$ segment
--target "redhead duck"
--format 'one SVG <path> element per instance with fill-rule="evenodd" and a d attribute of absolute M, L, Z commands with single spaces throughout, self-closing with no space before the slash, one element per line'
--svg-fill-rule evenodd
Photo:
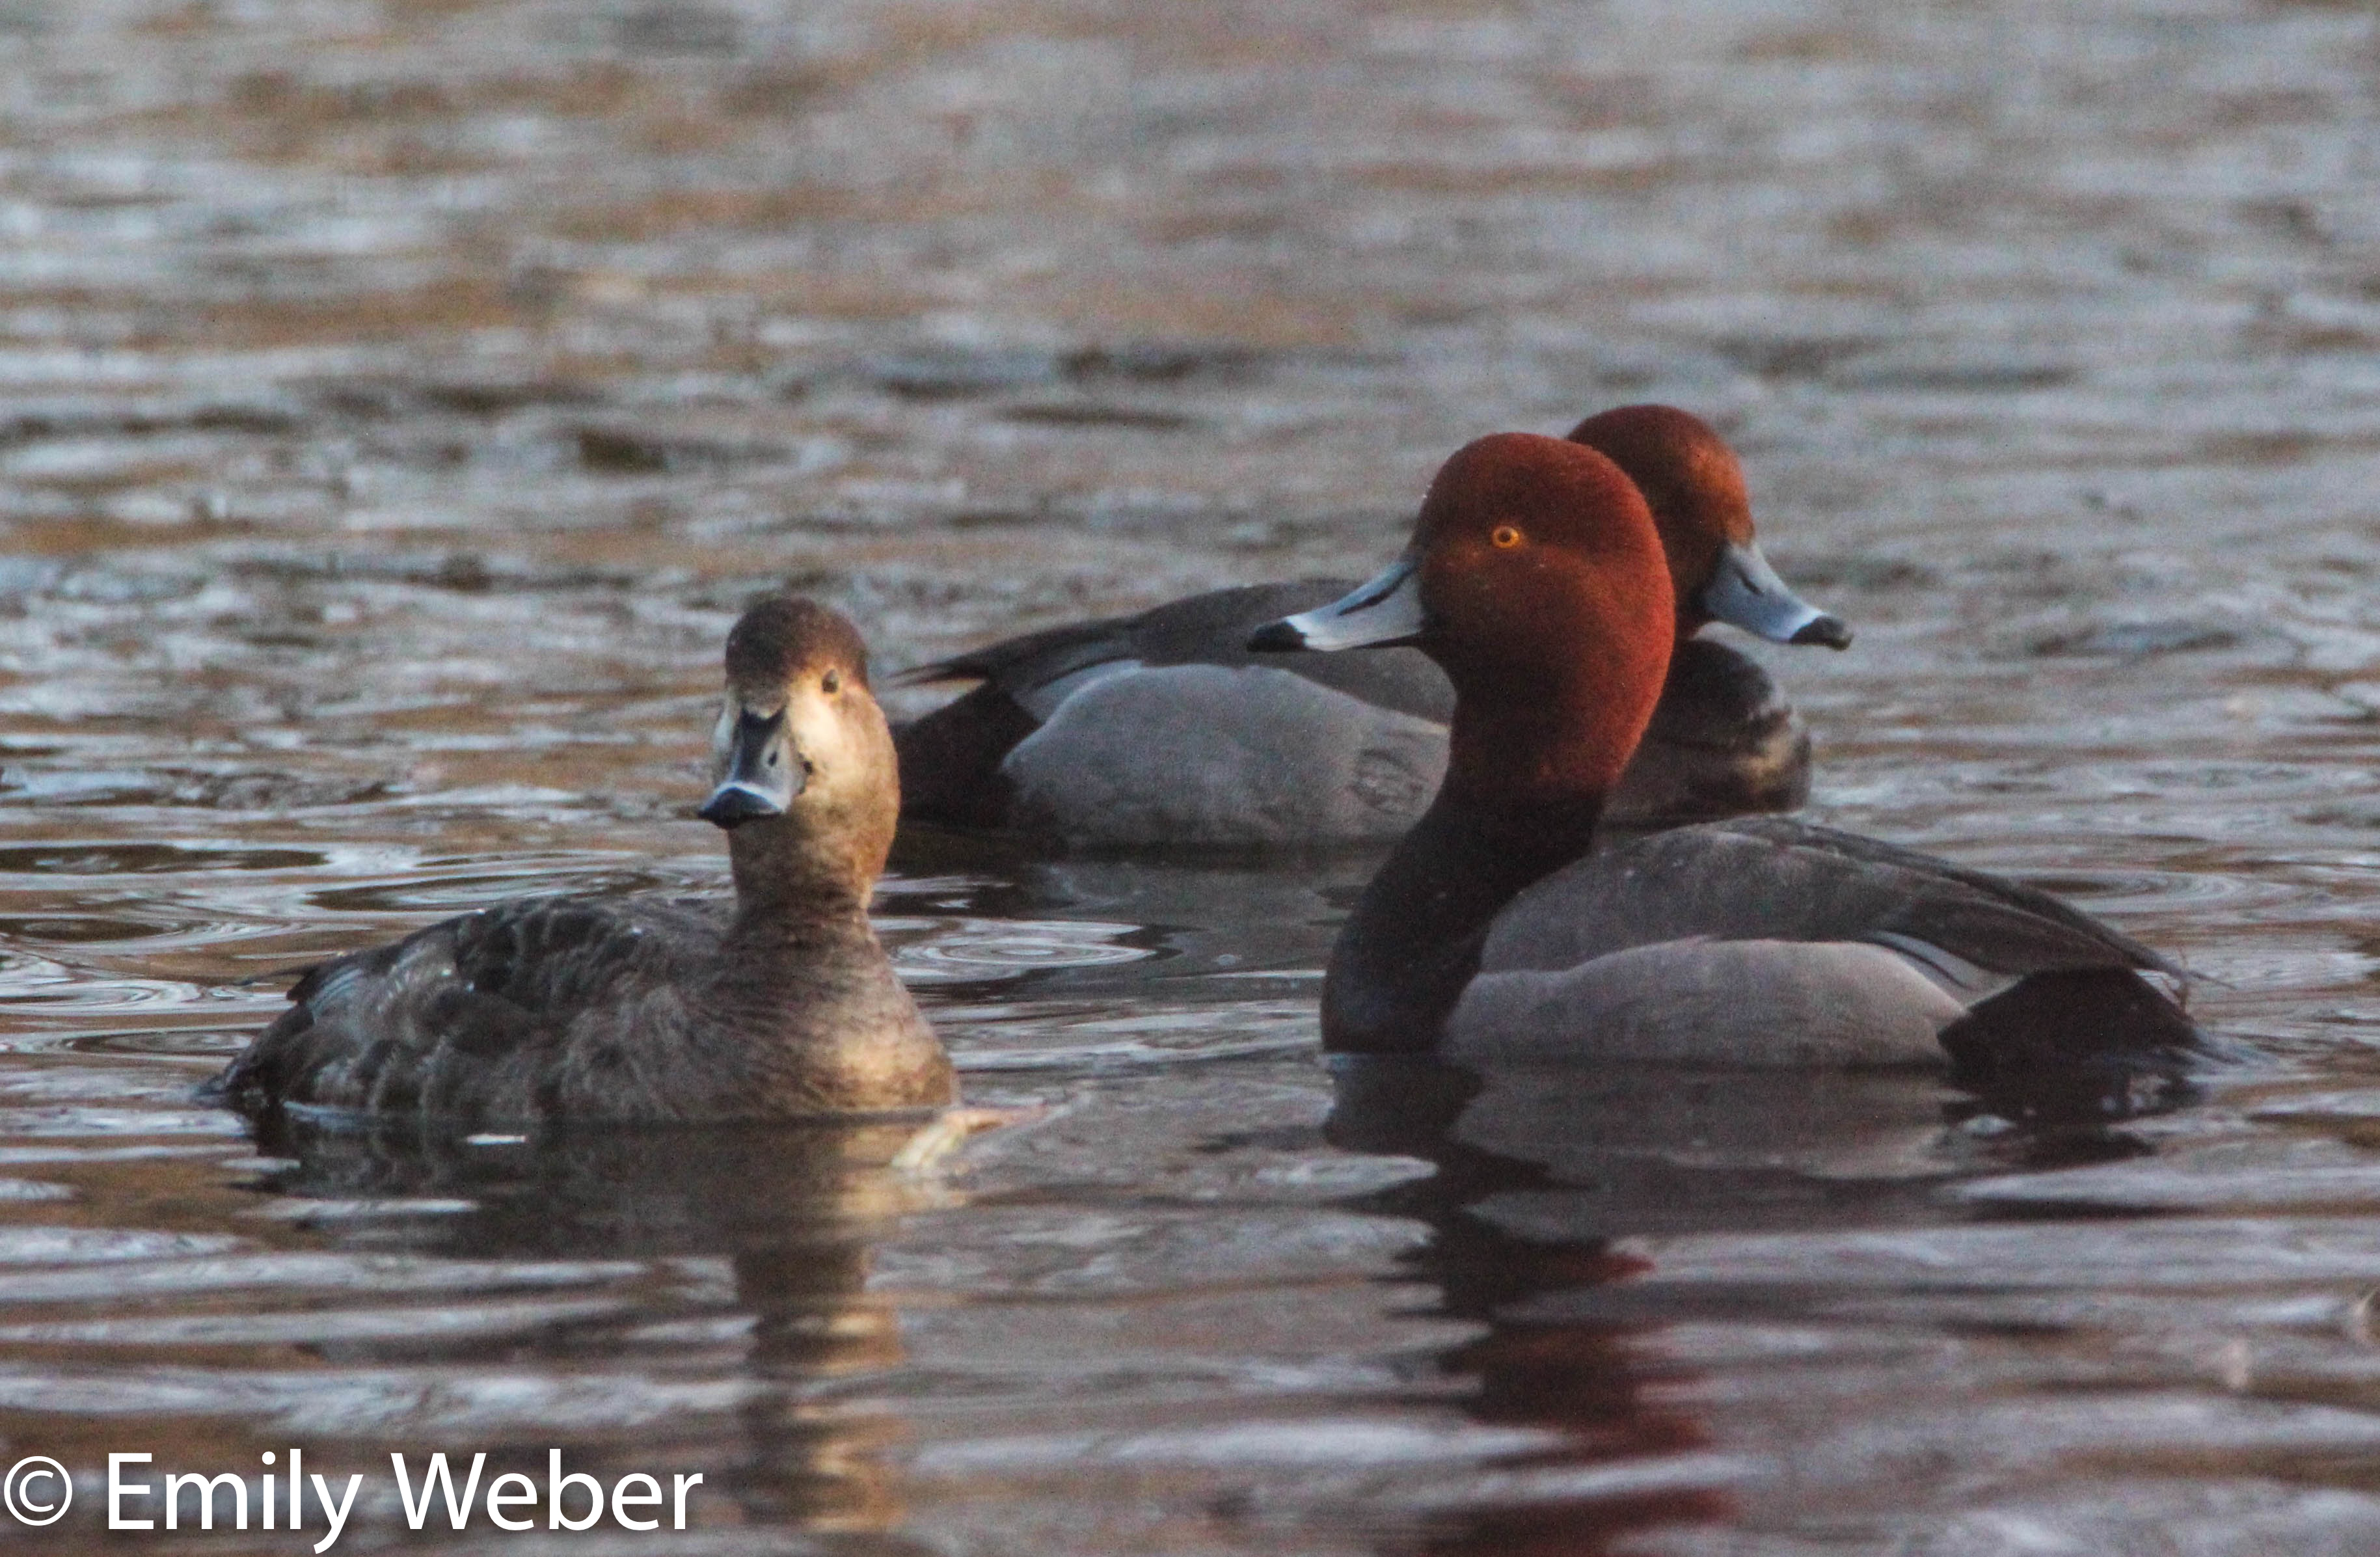
<path fill-rule="evenodd" d="M 950 1062 L 878 943 L 866 910 L 896 829 L 899 801 L 890 729 L 869 689 L 864 643 L 844 616 L 807 601 L 781 596 L 754 605 L 733 628 L 725 648 L 726 699 L 714 736 L 717 784 L 699 815 L 726 831 L 735 894 L 732 905 L 662 899 L 522 898 L 431 926 L 395 943 L 317 966 L 291 990 L 291 1004 L 213 1084 L 231 1103 L 252 1112 L 295 1103 L 462 1122 L 775 1118 L 949 1104 L 955 1095 Z"/>
<path fill-rule="evenodd" d="M 2196 1038 L 2172 994 L 2181 974 L 2164 958 L 2046 894 L 1880 842 L 1775 817 L 1703 823 L 1593 849 L 1598 826 L 1660 699 L 1675 641 L 1665 549 L 1639 489 L 1611 459 L 1581 445 L 1523 433 L 1481 439 L 1455 454 L 1434 480 L 1403 557 L 1343 599 L 1259 629 L 1250 646 L 1267 651 L 1414 644 L 1445 670 L 1456 692 L 1447 777 L 1428 810 L 1372 880 L 1341 934 L 1327 971 L 1322 1019 L 1326 1045 L 1342 1052 L 1428 1052 L 1461 1061 L 1575 1058 L 1750 1064 L 1939 1063 L 1990 1067 L 2118 1052 L 2169 1052 Z"/>
<path fill-rule="evenodd" d="M 1183 599 L 1137 615 L 1051 628 L 913 670 L 905 683 L 977 677 L 979 687 L 895 733 L 909 817 L 947 826 L 1000 829 L 1085 846 L 1270 846 L 1393 841 L 1420 817 L 1444 769 L 1452 690 L 1427 656 L 1412 651 L 1284 663 L 1248 653 L 1245 639 L 1257 625 L 1337 599 L 1354 581 L 1327 580 L 1229 589 Z M 1654 722 L 1606 811 L 1612 823 L 1644 827 L 1799 807 L 1809 792 L 1809 741 L 1800 718 L 1755 661 L 1694 634 L 1719 619 L 1777 641 L 1847 646 L 1849 628 L 1794 596 L 1758 550 L 1741 465 L 1709 425 L 1673 407 L 1621 407 L 1584 420 L 1569 436 L 1615 460 L 1649 501 L 1676 580 L 1677 646 Z"/>

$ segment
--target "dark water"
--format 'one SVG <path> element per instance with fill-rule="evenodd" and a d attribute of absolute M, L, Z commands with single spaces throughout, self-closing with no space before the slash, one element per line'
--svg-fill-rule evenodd
<path fill-rule="evenodd" d="M 362 1497 L 338 1549 L 905 1552 L 2351 1553 L 2380 1550 L 2380 20 L 2343 3 L 1224 6 L 6 2 L 0 39 L 0 1450 L 73 1467 L 77 1509 L 26 1551 L 94 1546 L 107 1453 L 253 1479 L 290 1448 Z M 1773 654 L 1818 735 L 1820 816 L 2063 890 L 2200 973 L 2199 1011 L 2255 1062 L 2116 1123 L 2027 1118 L 1906 1078 L 1508 1077 L 1458 1109 L 1406 1077 L 1333 1103 L 1311 1016 L 1323 950 L 1363 862 L 1167 866 L 913 852 L 880 906 L 977 1101 L 1045 1111 L 917 1167 L 897 1128 L 525 1142 L 250 1136 L 190 1089 L 277 1007 L 285 969 L 512 892 L 721 884 L 716 838 L 688 820 L 724 626 L 754 590 L 788 578 L 851 611 L 892 668 L 1017 629 L 1224 583 L 1365 568 L 1391 552 L 1428 469 L 1464 438 L 1650 397 L 1711 415 L 1744 452 L 1772 555 L 1862 633 L 1849 655 Z M 576 1471 L 704 1475 L 686 1533 L 405 1534 L 388 1454 L 478 1453 L 541 1482 L 554 1447 Z M 160 1550 L 298 1551 L 313 1535 L 159 1534 Z"/>

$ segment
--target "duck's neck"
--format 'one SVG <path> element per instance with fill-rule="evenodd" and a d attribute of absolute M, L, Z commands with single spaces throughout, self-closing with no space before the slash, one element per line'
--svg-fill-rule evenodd
<path fill-rule="evenodd" d="M 801 939 L 825 931 L 867 930 L 868 906 L 876 872 L 845 850 L 830 849 L 823 840 L 783 820 L 747 822 L 730 833 L 730 858 L 736 896 L 735 933 L 745 939 Z"/>
<path fill-rule="evenodd" d="M 1451 723 L 1449 768 L 1433 809 L 1454 807 L 1488 824 L 1527 827 L 1547 817 L 1572 818 L 1598 811 L 1604 798 L 1616 785 L 1648 721 L 1653 699 L 1640 712 L 1554 692 L 1540 699 L 1505 699 L 1483 707 L 1475 700 L 1459 699 Z"/>
<path fill-rule="evenodd" d="M 1549 686 L 1536 696 L 1466 697 L 1460 693 L 1451 729 L 1449 771 L 1436 800 L 1366 889 L 1337 943 L 1324 988 L 1323 1031 L 1328 1049 L 1361 1052 L 1426 1052 L 1475 971 L 1488 925 L 1520 891 L 1590 851 L 1603 807 L 1645 726 L 1660 683 L 1650 697 L 1615 699 L 1591 687 Z"/>

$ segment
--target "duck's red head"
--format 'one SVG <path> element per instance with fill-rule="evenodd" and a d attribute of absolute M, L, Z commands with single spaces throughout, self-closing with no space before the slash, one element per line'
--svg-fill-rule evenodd
<path fill-rule="evenodd" d="M 1446 796 L 1489 802 L 1568 800 L 1598 797 L 1618 781 L 1660 696 L 1675 634 L 1671 582 L 1650 512 L 1636 485 L 1606 456 L 1580 444 L 1533 434 L 1507 432 L 1475 440 L 1448 460 L 1432 482 L 1406 554 L 1386 573 L 1339 602 L 1273 625 L 1254 640 L 1255 648 L 1338 649 L 1398 642 L 1415 643 L 1448 673 L 1457 694 Z"/>
<path fill-rule="evenodd" d="M 1748 491 L 1740 461 L 1716 431 L 1699 418 L 1672 407 L 1648 404 L 1618 407 L 1586 419 L 1570 432 L 1568 440 L 1603 452 L 1628 475 L 1649 505 L 1672 577 L 1680 638 L 1688 637 L 1713 619 L 1700 599 L 1702 590 L 1716 575 L 1726 544 L 1749 545 L 1755 538 Z"/>
<path fill-rule="evenodd" d="M 1571 431 L 1569 440 L 1601 451 L 1629 475 L 1651 507 L 1672 575 L 1678 638 L 1684 640 L 1717 618 L 1778 641 L 1848 647 L 1852 634 L 1847 625 L 1800 600 L 1768 565 L 1757 547 L 1745 477 L 1736 455 L 1714 429 L 1699 418 L 1671 406 L 1645 404 L 1620 407 L 1588 418 Z"/>

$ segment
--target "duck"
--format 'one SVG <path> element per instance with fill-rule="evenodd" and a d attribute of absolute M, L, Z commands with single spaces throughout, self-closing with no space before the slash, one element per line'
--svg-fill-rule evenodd
<path fill-rule="evenodd" d="M 1183 598 L 1140 614 L 1056 626 L 915 668 L 897 679 L 905 686 L 974 677 L 976 687 L 895 732 L 909 821 L 945 830 L 997 832 L 1075 848 L 1269 848 L 1391 844 L 1421 817 L 1443 772 L 1453 690 L 1427 656 L 1411 650 L 1287 663 L 1246 651 L 1247 634 L 1264 623 L 1339 599 L 1354 580 L 1321 579 L 1230 588 Z M 1650 504 L 1675 580 L 1676 646 L 1654 722 L 1606 811 L 1611 823 L 1643 828 L 1802 807 L 1810 792 L 1810 740 L 1804 723 L 1763 667 L 1735 648 L 1696 635 L 1717 619 L 1778 642 L 1847 648 L 1851 627 L 1799 598 L 1760 552 L 1742 463 L 1708 422 L 1674 406 L 1622 406 L 1582 420 L 1567 437 L 1616 461 Z"/>
<path fill-rule="evenodd" d="M 1341 1054 L 1420 1055 L 1473 1065 L 1585 1061 L 1756 1066 L 1952 1065 L 1977 1076 L 2052 1064 L 2179 1055 L 2197 1045 L 2182 970 L 2166 957 L 2046 893 L 1894 845 L 1773 814 L 1691 824 L 1597 846 L 1599 832 L 1660 701 L 1678 637 L 1666 548 L 1639 484 L 1609 456 L 1576 443 L 1507 432 L 1465 444 L 1433 479 L 1406 551 L 1382 573 L 1335 602 L 1267 624 L 1250 637 L 1252 652 L 1293 653 L 1410 645 L 1444 670 L 1455 695 L 1446 775 L 1425 814 L 1387 857 L 1342 927 L 1326 970 L 1320 1024 L 1326 1049 Z"/>
<path fill-rule="evenodd" d="M 871 691 L 864 641 L 844 615 L 808 599 L 778 594 L 750 606 L 734 626 L 724 647 L 725 699 L 713 733 L 714 785 L 698 815 L 726 832 L 734 899 L 522 897 L 431 925 L 390 944 L 341 956 L 308 970 L 289 992 L 290 1006 L 217 1077 L 211 1093 L 250 1114 L 294 1106 L 465 1125 L 791 1119 L 941 1107 L 956 1100 L 951 1062 L 881 947 L 868 918 L 871 891 L 887 860 L 899 817 L 897 768 L 889 725 Z"/>

